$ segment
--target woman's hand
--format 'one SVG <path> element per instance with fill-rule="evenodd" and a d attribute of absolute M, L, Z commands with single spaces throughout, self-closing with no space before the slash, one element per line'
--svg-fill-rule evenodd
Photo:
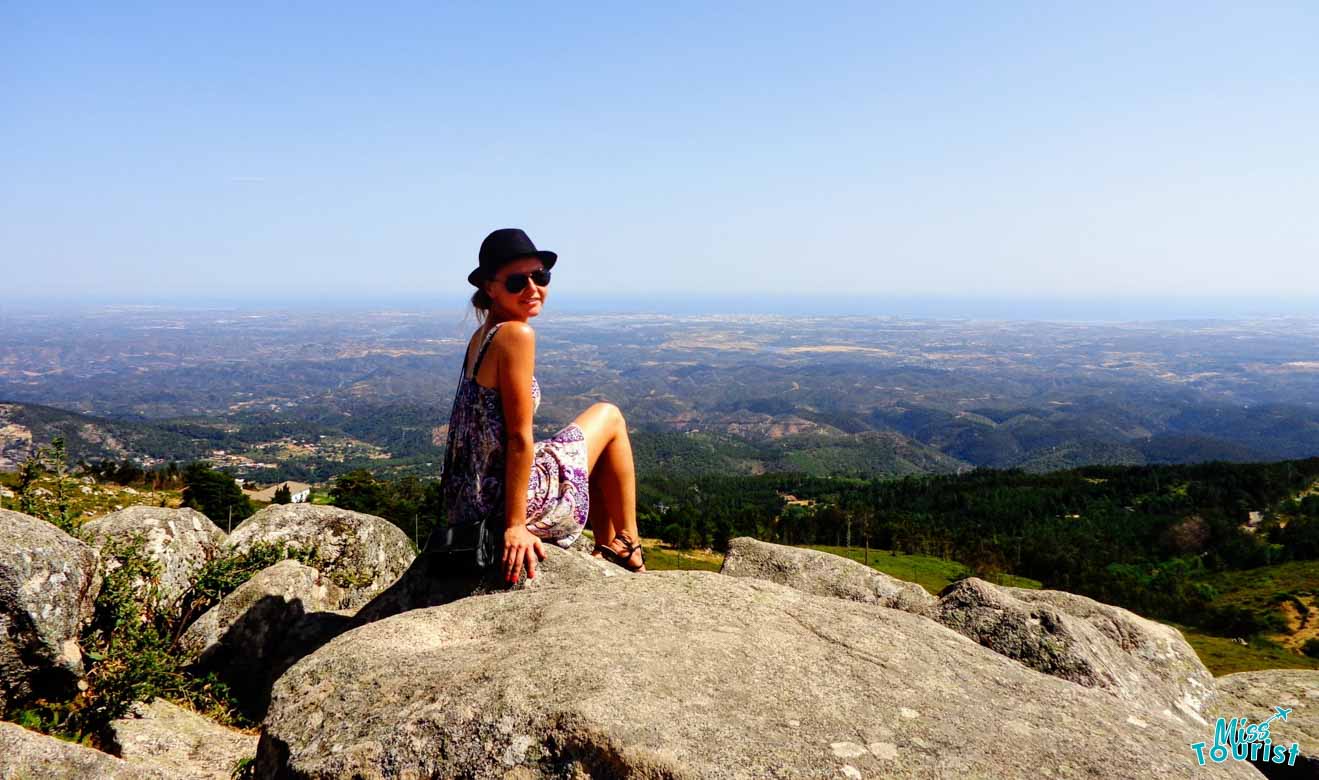
<path fill-rule="evenodd" d="M 506 581 L 513 584 L 518 581 L 524 562 L 528 573 L 528 579 L 535 578 L 536 560 L 544 560 L 546 556 L 541 539 L 532 533 L 524 526 L 518 526 L 505 530 L 503 550 L 503 563 Z"/>

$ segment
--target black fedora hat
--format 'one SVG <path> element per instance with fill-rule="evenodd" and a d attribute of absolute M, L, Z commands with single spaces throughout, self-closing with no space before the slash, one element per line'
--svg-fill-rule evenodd
<path fill-rule="evenodd" d="M 524 257 L 536 257 L 542 260 L 545 270 L 551 269 L 557 260 L 557 253 L 550 251 L 538 250 L 523 230 L 514 228 L 506 228 L 493 231 L 482 242 L 479 253 L 479 266 L 468 275 L 468 282 L 480 288 L 482 276 L 491 276 L 504 263 Z"/>

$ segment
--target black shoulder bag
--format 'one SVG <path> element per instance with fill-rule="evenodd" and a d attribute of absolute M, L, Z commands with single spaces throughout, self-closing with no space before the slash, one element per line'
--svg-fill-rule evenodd
<path fill-rule="evenodd" d="M 422 553 L 432 556 L 432 565 L 437 571 L 480 572 L 497 565 L 502 541 L 489 517 L 483 516 L 473 520 L 457 520 L 452 514 L 453 507 L 446 507 L 451 516 L 446 517 L 445 525 L 435 528 L 430 535 Z M 450 476 L 453 446 L 451 440 L 446 447 L 446 456 L 441 479 L 440 492 L 442 504 L 447 500 L 446 483 Z"/>

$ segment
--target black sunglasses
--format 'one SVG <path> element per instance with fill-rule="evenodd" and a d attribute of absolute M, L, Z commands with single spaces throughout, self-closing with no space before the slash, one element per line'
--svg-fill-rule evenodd
<path fill-rule="evenodd" d="M 515 294 L 525 289 L 529 279 L 538 286 L 544 287 L 549 285 L 551 277 L 551 271 L 543 269 L 538 269 L 529 273 L 511 274 L 504 278 L 503 282 L 507 292 Z"/>

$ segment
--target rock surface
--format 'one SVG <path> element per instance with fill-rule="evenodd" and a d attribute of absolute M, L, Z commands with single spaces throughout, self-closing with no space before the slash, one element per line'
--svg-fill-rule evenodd
<path fill-rule="evenodd" d="M 168 602 L 174 601 L 190 587 L 193 576 L 206 562 L 217 556 L 225 540 L 225 533 L 206 516 L 192 509 L 142 506 L 132 506 L 87 523 L 80 530 L 81 537 L 102 551 L 110 542 L 130 542 L 138 533 L 144 537 L 146 555 L 161 565 L 160 594 Z"/>
<path fill-rule="evenodd" d="M 1274 706 L 1292 709 L 1286 720 L 1279 718 L 1270 723 L 1271 740 L 1275 745 L 1296 743 L 1300 751 L 1293 767 L 1259 764 L 1261 771 L 1270 778 L 1319 778 L 1319 670 L 1267 670 L 1230 674 L 1216 679 L 1220 698 L 1213 712 L 1213 718 L 1249 717 L 1252 722 L 1259 722 L 1275 714 Z M 1212 736 L 1207 736 L 1206 741 L 1212 742 Z"/>
<path fill-rule="evenodd" d="M 233 768 L 241 759 L 254 757 L 258 737 L 225 727 L 198 714 L 161 699 L 156 699 L 149 704 L 135 703 L 127 717 L 112 721 L 110 725 L 111 751 L 131 764 L 158 768 L 182 777 L 212 780 L 229 780 Z"/>
<path fill-rule="evenodd" d="M 121 759 L 85 746 L 75 744 L 29 730 L 15 724 L 0 721 L 0 780 L 69 780 L 73 778 L 94 778 L 98 780 L 182 780 L 185 776 L 147 767 L 135 766 Z"/>
<path fill-rule="evenodd" d="M 324 574 L 295 560 L 285 559 L 259 571 L 191 624 L 180 639 L 179 645 L 189 659 L 209 660 L 222 653 L 262 658 L 272 638 L 282 633 L 295 620 L 305 614 L 333 609 L 342 601 L 345 593 Z"/>
<path fill-rule="evenodd" d="M 1044 673 L 1090 687 L 1104 689 L 1130 704 L 1135 712 L 1161 711 L 1166 717 L 1181 717 L 1202 727 L 1215 696 L 1214 678 L 1176 629 L 1143 618 L 1128 611 L 1066 592 L 1002 587 L 971 577 L 946 587 L 930 614 L 934 619 L 990 649 Z"/>
<path fill-rule="evenodd" d="M 921 586 L 886 575 L 858 562 L 825 552 L 763 542 L 749 537 L 741 537 L 731 540 L 721 573 L 729 576 L 758 578 L 779 583 L 807 593 L 869 603 L 919 614 L 935 604 L 935 598 Z"/>
<path fill-rule="evenodd" d="M 445 604 L 464 597 L 514 590 L 567 586 L 627 573 L 621 567 L 590 556 L 591 544 L 580 536 L 578 542 L 566 550 L 552 544 L 543 545 L 547 559 L 538 562 L 536 576 L 530 579 L 524 577 L 511 587 L 503 581 L 501 573 L 493 570 L 481 576 L 447 570 L 435 555 L 422 551 L 398 581 L 358 611 L 357 618 L 363 623 L 376 621 L 408 610 Z"/>
<path fill-rule="evenodd" d="M 286 559 L 258 572 L 195 621 L 184 633 L 179 644 L 186 657 L 196 662 L 200 669 L 215 671 L 238 695 L 249 715 L 263 714 L 274 673 L 281 672 L 280 647 L 291 628 L 297 626 L 306 615 L 331 610 L 344 599 L 344 591 L 330 581 L 327 575 L 291 559 Z"/>
<path fill-rule="evenodd" d="M 1259 777 L 1246 763 L 1196 767 L 1189 747 L 1203 732 L 1158 712 L 1135 712 L 1110 694 L 1033 671 L 923 617 L 879 606 L 807 594 L 778 584 L 701 572 L 655 572 L 471 598 L 407 612 L 344 633 L 295 665 L 277 683 L 258 749 L 257 776 L 306 778 L 401 777 L 535 778 L 540 777 L 756 778 L 918 777 L 995 778 L 1082 777 Z"/>
<path fill-rule="evenodd" d="M 411 564 L 415 556 L 410 540 L 398 527 L 379 517 L 328 506 L 300 503 L 265 507 L 234 529 L 228 540 L 232 549 L 245 550 L 256 542 L 283 543 L 307 551 L 315 550 L 323 562 L 322 571 L 346 590 L 338 609 L 359 607 L 395 582 Z"/>
<path fill-rule="evenodd" d="M 92 617 L 95 598 L 101 585 L 97 551 L 41 519 L 0 508 L 0 703 L 11 704 L 37 694 L 58 695 L 69 692 L 83 670 L 82 653 L 77 643 L 81 627 Z"/>

